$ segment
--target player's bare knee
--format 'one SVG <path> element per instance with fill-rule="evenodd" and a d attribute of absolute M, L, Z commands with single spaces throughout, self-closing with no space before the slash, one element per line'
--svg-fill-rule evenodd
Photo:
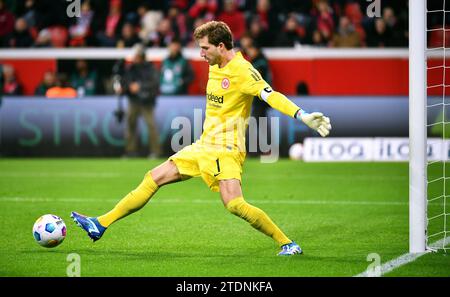
<path fill-rule="evenodd" d="M 160 187 L 164 185 L 173 182 L 178 181 L 182 178 L 175 164 L 171 161 L 167 161 L 152 170 L 151 169 L 150 173 L 152 177 L 156 184 Z"/>
<path fill-rule="evenodd" d="M 242 197 L 242 193 L 240 181 L 236 179 L 231 179 L 227 180 L 223 180 L 219 181 L 219 185 L 221 197 L 224 205 L 226 208 L 230 201 L 238 197 Z"/>

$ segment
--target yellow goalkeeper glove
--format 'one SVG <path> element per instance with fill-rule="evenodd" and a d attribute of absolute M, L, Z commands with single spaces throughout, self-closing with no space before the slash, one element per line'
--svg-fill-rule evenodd
<path fill-rule="evenodd" d="M 323 137 L 326 137 L 330 132 L 331 128 L 330 119 L 322 114 L 321 112 L 316 112 L 308 113 L 301 109 L 296 113 L 296 118 L 306 124 L 307 126 L 316 131 Z"/>

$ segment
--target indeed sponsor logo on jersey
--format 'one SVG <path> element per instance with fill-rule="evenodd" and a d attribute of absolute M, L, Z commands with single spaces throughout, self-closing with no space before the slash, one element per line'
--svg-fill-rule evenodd
<path fill-rule="evenodd" d="M 223 104 L 224 97 L 223 95 L 221 96 L 220 97 L 215 95 L 211 93 L 210 93 L 208 94 L 207 95 L 207 99 L 212 102 Z"/>

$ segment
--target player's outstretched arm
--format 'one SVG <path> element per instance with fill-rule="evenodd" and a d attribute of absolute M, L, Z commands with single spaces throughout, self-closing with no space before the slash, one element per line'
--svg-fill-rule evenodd
<path fill-rule="evenodd" d="M 287 115 L 295 118 L 301 121 L 307 125 L 307 126 L 316 131 L 323 137 L 325 137 L 329 135 L 331 127 L 330 119 L 319 112 L 308 113 L 300 108 L 294 103 L 285 96 L 284 95 L 269 88 L 265 88 L 261 93 L 261 98 L 269 104 L 273 108 Z"/>

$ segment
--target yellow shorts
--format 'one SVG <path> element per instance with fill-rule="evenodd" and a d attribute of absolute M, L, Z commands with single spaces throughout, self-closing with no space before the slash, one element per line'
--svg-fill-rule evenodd
<path fill-rule="evenodd" d="M 241 181 L 242 168 L 245 158 L 245 153 L 236 151 L 216 150 L 203 144 L 196 142 L 184 148 L 169 158 L 169 160 L 173 161 L 177 167 L 182 177 L 194 177 L 201 176 L 204 181 L 212 191 L 219 192 L 219 181 L 227 179 L 237 179 Z"/>

